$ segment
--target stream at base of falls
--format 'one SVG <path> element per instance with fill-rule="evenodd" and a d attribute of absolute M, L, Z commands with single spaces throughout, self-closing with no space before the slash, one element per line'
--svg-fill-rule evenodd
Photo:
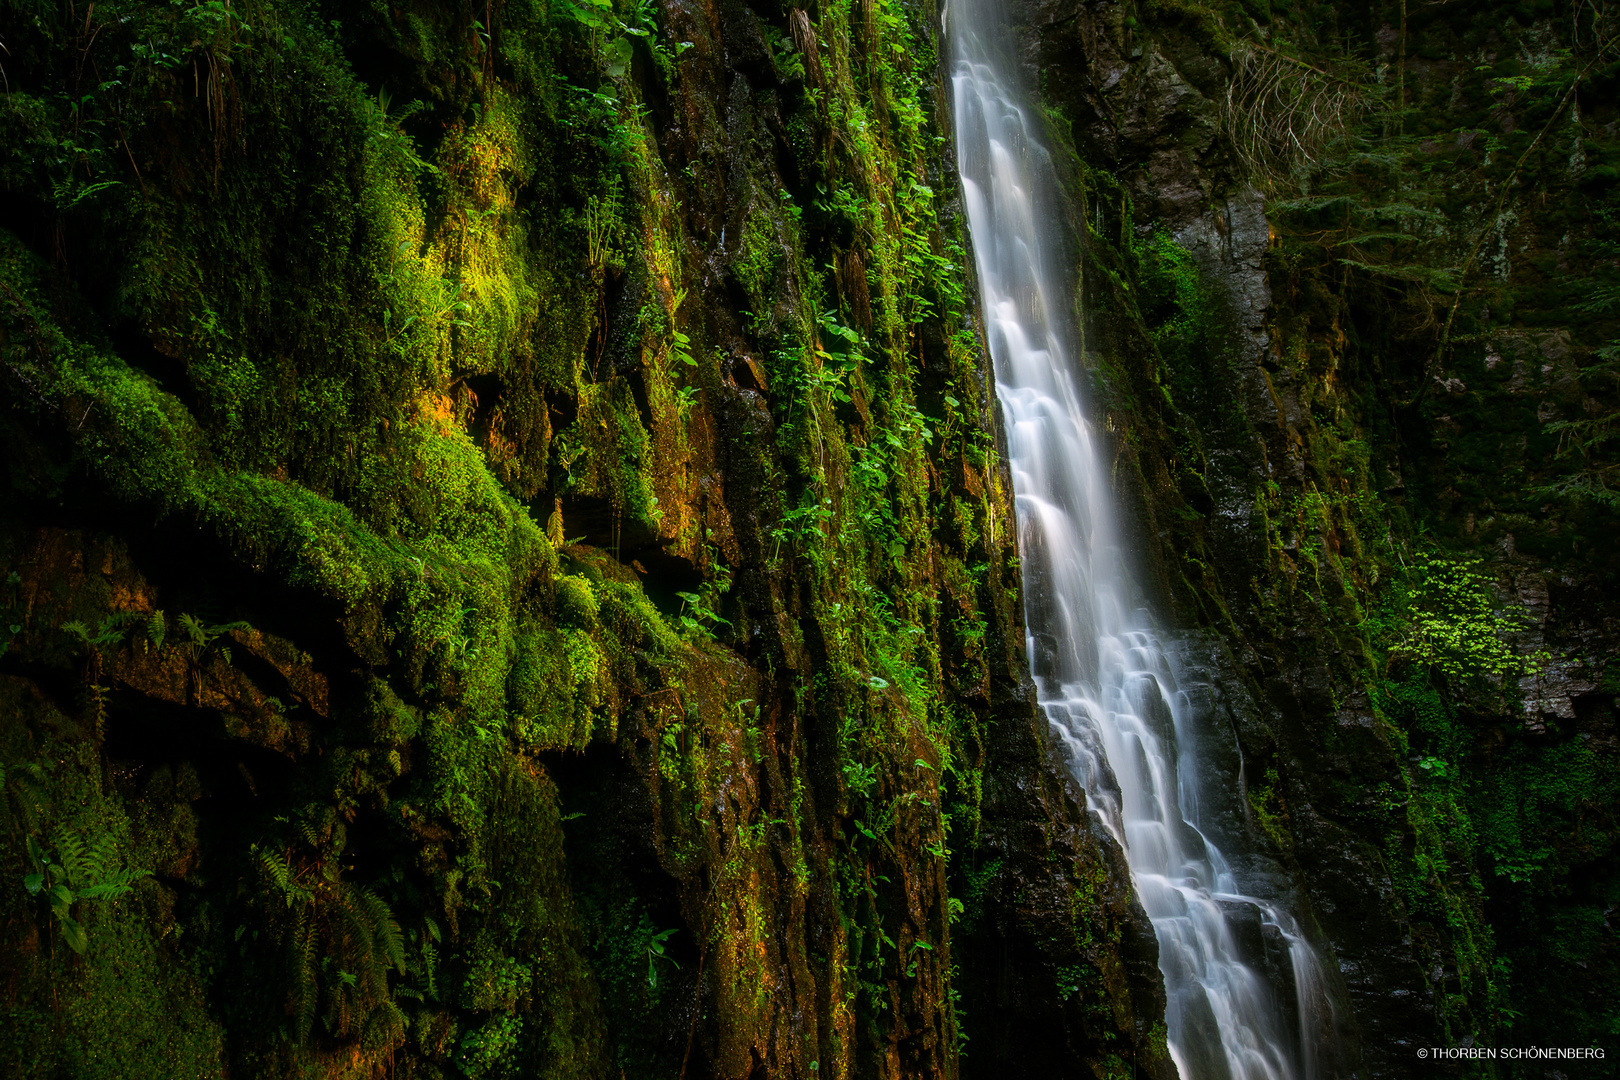
<path fill-rule="evenodd" d="M 1073 272 L 1065 265 L 1055 173 L 1013 79 L 996 0 L 951 0 L 945 14 L 951 49 L 957 153 L 981 293 L 983 318 L 1005 423 L 1018 518 L 1030 660 L 1042 707 L 1065 746 L 1090 807 L 1124 848 L 1138 895 L 1156 930 L 1165 987 L 1170 1052 L 1183 1080 L 1319 1080 L 1315 1049 L 1327 1007 L 1320 964 L 1288 911 L 1276 903 L 1238 893 L 1228 861 L 1199 828 L 1194 714 L 1148 613 L 1134 606 L 1130 569 L 1115 522 L 1110 486 L 1079 392 L 1080 361 L 1069 314 Z"/>

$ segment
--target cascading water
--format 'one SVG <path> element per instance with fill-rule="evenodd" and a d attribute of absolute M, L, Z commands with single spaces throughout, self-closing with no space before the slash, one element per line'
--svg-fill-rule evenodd
<path fill-rule="evenodd" d="M 1129 571 L 1113 518 L 1110 488 L 1083 412 L 1076 378 L 1059 237 L 1055 172 L 998 57 L 1002 34 L 996 0 L 950 0 L 947 31 L 952 43 L 957 149 L 998 393 L 1004 412 L 1021 541 L 1031 662 L 1043 708 L 1067 746 L 1090 804 L 1125 849 L 1138 893 L 1158 936 L 1171 1054 L 1184 1080 L 1311 1080 L 1324 1000 L 1318 962 L 1285 910 L 1238 893 L 1227 861 L 1200 831 L 1188 704 L 1145 614 L 1132 609 Z M 1283 977 L 1263 978 L 1254 964 L 1254 933 L 1243 956 L 1237 931 L 1257 920 L 1274 940 L 1287 943 Z"/>

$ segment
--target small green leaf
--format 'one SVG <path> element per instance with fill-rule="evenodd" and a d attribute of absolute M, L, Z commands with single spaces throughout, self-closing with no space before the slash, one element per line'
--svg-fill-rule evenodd
<path fill-rule="evenodd" d="M 59 916 L 65 942 L 78 954 L 83 955 L 88 950 L 88 940 L 86 932 L 78 922 L 65 914 Z"/>
<path fill-rule="evenodd" d="M 633 46 L 628 39 L 621 37 L 613 40 L 607 47 L 607 67 L 609 75 L 616 78 L 624 76 L 633 57 Z"/>

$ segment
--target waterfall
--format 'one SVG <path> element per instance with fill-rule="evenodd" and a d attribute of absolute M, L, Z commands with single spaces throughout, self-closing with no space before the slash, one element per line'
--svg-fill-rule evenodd
<path fill-rule="evenodd" d="M 1322 974 L 1313 952 L 1284 907 L 1238 893 L 1228 861 L 1199 829 L 1193 711 L 1146 613 L 1134 607 L 1129 565 L 1114 516 L 1108 474 L 1083 408 L 1062 239 L 1055 171 L 1013 83 L 995 0 L 952 0 L 948 9 L 959 167 L 978 270 L 985 327 L 1006 427 L 1023 565 L 1030 660 L 1042 707 L 1066 747 L 1091 807 L 1124 848 L 1139 897 L 1157 932 L 1166 996 L 1170 1053 L 1184 1080 L 1312 1080 L 1319 1072 L 1312 1060 L 1323 1024 Z"/>

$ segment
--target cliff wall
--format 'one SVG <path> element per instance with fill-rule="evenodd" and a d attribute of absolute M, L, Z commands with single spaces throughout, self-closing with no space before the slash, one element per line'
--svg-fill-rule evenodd
<path fill-rule="evenodd" d="M 0 1072 L 57 1076 L 956 1076 L 964 1046 L 986 1072 L 1030 1062 L 1052 1075 L 1167 1075 L 1155 946 L 1121 863 L 1048 748 L 1026 673 L 1011 496 L 973 299 L 930 4 L 485 3 L 8 5 L 0 116 L 0 385 L 6 490 L 0 515 L 0 760 L 4 764 Z"/>
<path fill-rule="evenodd" d="M 1158 601 L 1175 616 L 1184 673 L 1207 703 L 1206 775 L 1238 778 L 1205 792 L 1207 822 L 1227 850 L 1255 853 L 1233 868 L 1244 888 L 1292 902 L 1338 973 L 1338 1068 L 1372 1076 L 1551 1075 L 1568 1064 L 1438 1064 L 1415 1053 L 1430 1045 L 1601 1046 L 1614 1029 L 1615 589 L 1612 423 L 1615 415 L 1615 26 L 1611 13 L 1516 6 L 1030 3 L 1015 8 L 1022 57 L 1068 171 L 1077 314 L 1087 329 L 1087 368 Z M 1583 1062 L 1578 1075 L 1608 1075 L 1613 1066 Z"/>

